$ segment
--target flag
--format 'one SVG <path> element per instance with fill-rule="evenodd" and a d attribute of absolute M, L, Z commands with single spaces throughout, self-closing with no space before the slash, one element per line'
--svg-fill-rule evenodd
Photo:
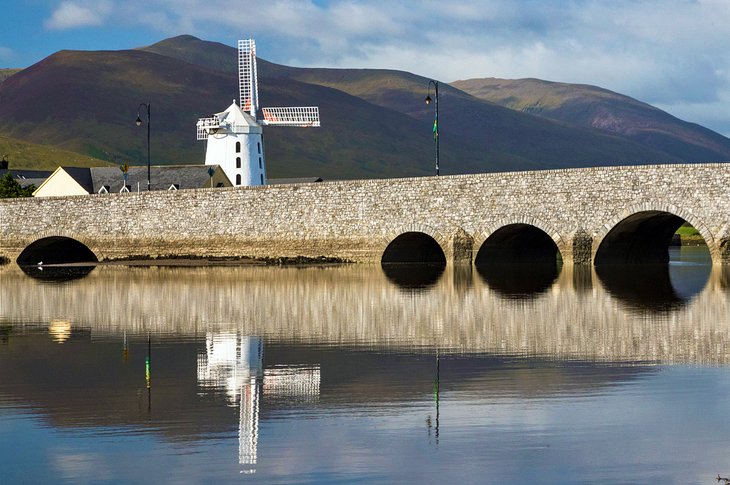
<path fill-rule="evenodd" d="M 434 119 L 433 132 L 434 141 L 437 141 L 438 135 L 438 118 Z"/>

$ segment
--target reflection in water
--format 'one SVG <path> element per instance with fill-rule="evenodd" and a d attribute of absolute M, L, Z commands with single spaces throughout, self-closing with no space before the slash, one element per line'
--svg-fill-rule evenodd
<path fill-rule="evenodd" d="M 622 264 L 596 266 L 596 272 L 602 283 L 611 294 L 632 308 L 656 311 L 667 311 L 675 309 L 685 304 L 686 300 L 680 297 L 675 291 L 671 283 L 668 264 L 655 263 L 626 265 Z"/>
<path fill-rule="evenodd" d="M 218 333 L 208 332 L 206 336 L 206 351 L 198 354 L 197 371 L 199 387 L 213 391 L 222 390 L 226 393 L 229 403 L 239 406 L 239 464 L 243 466 L 242 473 L 255 473 L 258 455 L 260 408 L 260 399 L 262 392 L 265 398 L 270 396 L 274 399 L 297 402 L 314 402 L 319 395 L 320 381 L 319 365 L 295 366 L 280 365 L 269 369 L 264 369 L 263 358 L 263 341 L 261 337 L 240 336 L 235 333 L 222 332 Z"/>
<path fill-rule="evenodd" d="M 494 291 L 508 298 L 530 298 L 545 292 L 555 281 L 559 273 L 559 267 L 556 263 L 539 264 L 493 264 L 477 266 L 477 272 Z"/>
<path fill-rule="evenodd" d="M 631 308 L 652 311 L 670 311 L 685 305 L 705 287 L 711 272 L 711 260 L 706 247 L 670 248 L 670 263 L 622 264 L 601 265 L 596 267 L 596 272 L 601 282 L 610 293 Z"/>
<path fill-rule="evenodd" d="M 51 266 L 45 265 L 22 265 L 20 267 L 25 274 L 36 279 L 52 282 L 61 282 L 79 279 L 86 277 L 96 266 L 71 266 L 55 265 Z"/>
<path fill-rule="evenodd" d="M 382 269 L 387 279 L 402 289 L 409 290 L 420 290 L 429 288 L 436 284 L 443 273 L 445 268 L 445 264 L 435 263 L 382 263 Z"/>
<path fill-rule="evenodd" d="M 685 304 L 655 312 L 645 291 L 643 311 L 637 313 L 634 302 L 621 298 L 621 286 L 632 282 L 620 282 L 606 290 L 597 275 L 565 265 L 551 286 L 528 299 L 507 298 L 484 278 L 449 266 L 430 288 L 405 294 L 377 267 L 359 266 L 319 269 L 248 267 L 174 268 L 130 268 L 104 265 L 73 285 L 44 285 L 7 266 L 0 270 L 0 320 L 48 322 L 54 319 L 69 319 L 73 328 L 90 328 L 96 334 L 167 334 L 196 335 L 201 328 L 309 342 L 335 342 L 373 348 L 440 348 L 443 353 L 479 352 L 512 353 L 598 360 L 646 360 L 666 362 L 726 362 L 730 345 L 730 299 L 719 272 L 714 272 L 706 287 Z M 661 287 L 655 279 L 651 286 Z"/>

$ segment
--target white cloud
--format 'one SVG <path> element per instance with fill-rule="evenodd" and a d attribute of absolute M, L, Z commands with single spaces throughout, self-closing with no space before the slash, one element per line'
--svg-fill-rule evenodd
<path fill-rule="evenodd" d="M 53 12 L 50 17 L 45 23 L 45 27 L 50 30 L 65 30 L 93 26 L 98 26 L 103 24 L 105 19 L 110 12 L 112 7 L 111 3 L 103 1 L 97 1 L 86 4 L 81 2 L 71 1 L 64 1 Z"/>

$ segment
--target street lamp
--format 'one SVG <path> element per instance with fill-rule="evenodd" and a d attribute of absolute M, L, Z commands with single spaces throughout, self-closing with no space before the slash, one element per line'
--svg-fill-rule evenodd
<path fill-rule="evenodd" d="M 440 176 L 439 167 L 439 154 L 440 150 L 439 141 L 439 125 L 438 127 L 439 114 L 438 99 L 439 101 L 438 86 L 438 82 L 430 79 L 428 86 L 428 90 L 427 95 L 425 99 L 425 103 L 429 106 L 432 100 L 430 96 L 430 88 L 433 84 L 435 91 L 435 116 L 433 128 L 433 132 L 434 140 L 436 143 L 436 176 Z"/>
<path fill-rule="evenodd" d="M 150 191 L 151 189 L 151 182 L 150 184 L 151 176 L 150 151 L 150 102 L 146 103 L 139 103 L 138 109 L 137 118 L 135 122 L 136 126 L 141 126 L 142 122 L 140 115 L 140 109 L 144 107 L 146 110 L 147 119 L 146 117 L 147 125 L 147 166 L 148 170 L 147 179 L 147 190 Z"/>

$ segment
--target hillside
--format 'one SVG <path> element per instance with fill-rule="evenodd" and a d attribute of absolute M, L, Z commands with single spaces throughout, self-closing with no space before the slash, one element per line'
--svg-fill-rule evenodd
<path fill-rule="evenodd" d="M 204 142 L 195 141 L 195 120 L 225 108 L 237 97 L 236 50 L 232 47 L 181 35 L 141 49 L 118 51 L 60 51 L 0 83 L 0 135 L 57 147 L 116 163 L 146 163 L 146 130 L 133 125 L 140 101 L 152 104 L 152 164 L 204 162 Z M 288 106 L 319 105 L 323 127 L 315 129 L 271 127 L 266 129 L 267 166 L 270 177 L 321 176 L 325 178 L 359 178 L 427 175 L 434 173 L 433 108 L 423 104 L 428 79 L 407 72 L 384 70 L 293 68 L 259 60 L 259 89 L 262 106 Z M 641 163 L 718 160 L 714 157 L 690 158 L 673 143 L 648 145 L 641 139 L 536 116 L 478 98 L 447 84 L 440 84 L 441 167 L 442 174 Z"/>
<path fill-rule="evenodd" d="M 0 83 L 1 83 L 6 79 L 20 71 L 22 70 L 20 69 L 0 68 Z"/>
<path fill-rule="evenodd" d="M 651 148 L 614 136 L 607 136 L 590 129 L 567 127 L 562 123 L 542 123 L 539 118 L 522 114 L 488 102 L 483 102 L 468 94 L 441 83 L 440 98 L 440 122 L 442 149 L 442 167 L 445 173 L 454 173 L 577 166 L 669 162 L 681 160 L 675 155 Z M 406 72 L 389 70 L 296 68 L 274 64 L 259 58 L 259 75 L 264 77 L 303 82 L 332 88 L 366 100 L 385 109 L 398 111 L 417 121 L 428 137 L 433 118 L 433 108 L 423 104 L 429 79 Z M 208 68 L 235 73 L 236 50 L 226 45 L 204 41 L 191 36 L 179 36 L 142 49 L 176 58 Z M 264 106 L 270 101 L 261 96 Z"/>
<path fill-rule="evenodd" d="M 686 122 L 652 106 L 629 97 L 595 86 L 550 82 L 537 79 L 524 79 L 512 80 L 489 78 L 457 81 L 451 85 L 477 97 L 509 108 L 577 126 L 594 128 L 625 137 L 649 147 L 670 152 L 687 161 L 717 161 L 730 160 L 730 139 L 696 124 Z"/>
<path fill-rule="evenodd" d="M 0 158 L 5 157 L 10 163 L 10 169 L 53 170 L 61 165 L 68 166 L 88 167 L 108 165 L 108 162 L 79 154 L 75 152 L 63 150 L 52 146 L 36 144 L 15 139 L 0 135 Z"/>

